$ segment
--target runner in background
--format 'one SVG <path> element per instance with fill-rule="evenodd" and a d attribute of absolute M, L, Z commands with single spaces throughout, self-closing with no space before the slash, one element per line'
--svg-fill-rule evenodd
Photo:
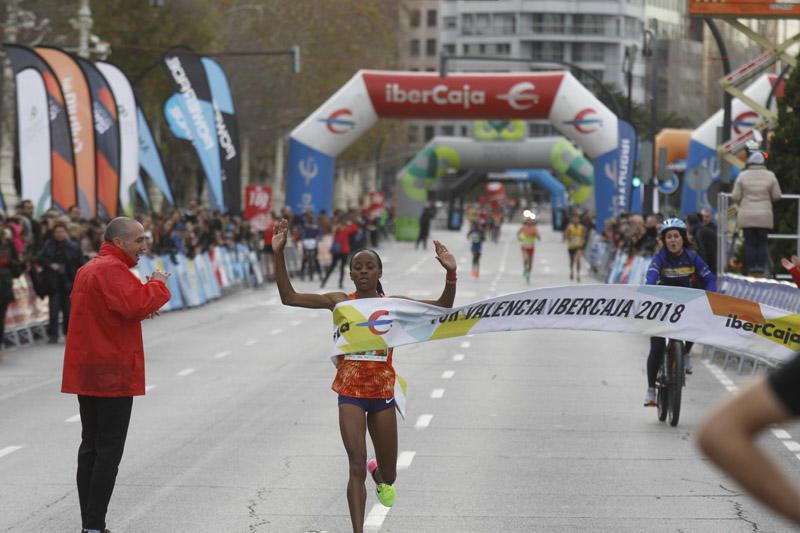
<path fill-rule="evenodd" d="M 480 224 L 481 223 L 473 223 L 471 229 L 467 235 L 467 239 L 471 242 L 472 262 L 472 275 L 473 279 L 478 279 L 480 272 L 480 259 L 482 252 L 482 245 L 485 240 L 485 233 Z"/>
<path fill-rule="evenodd" d="M 370 472 L 376 485 L 378 499 L 384 506 L 392 507 L 396 493 L 393 484 L 396 477 L 397 449 L 397 428 L 394 393 L 395 372 L 392 366 L 393 349 L 388 349 L 337 356 L 335 378 L 331 388 L 338 394 L 339 426 L 349 465 L 349 480 L 347 486 L 347 497 L 353 532 L 363 532 L 366 502 L 366 472 Z M 297 293 L 290 282 L 284 261 L 283 253 L 289 224 L 283 219 L 276 227 L 272 241 L 276 260 L 276 282 L 283 304 L 297 307 L 333 310 L 336 305 L 347 300 L 365 298 L 380 298 L 385 296 L 380 280 L 382 273 L 381 259 L 374 250 L 364 249 L 353 251 L 350 261 L 350 278 L 356 286 L 353 293 L 333 292 L 323 294 Z M 451 309 L 456 291 L 456 259 L 441 242 L 434 240 L 436 258 L 446 271 L 445 287 L 437 300 L 420 301 L 427 304 Z M 368 430 L 375 450 L 376 459 L 367 461 L 366 434 Z"/>
<path fill-rule="evenodd" d="M 580 217 L 576 212 L 571 215 L 570 221 L 563 233 L 563 238 L 567 243 L 570 266 L 570 280 L 575 279 L 580 284 L 580 261 L 583 254 L 583 249 L 586 243 L 586 227 L 580 223 Z"/>
<path fill-rule="evenodd" d="M 530 217 L 526 217 L 521 228 L 518 232 L 518 238 L 521 248 L 523 263 L 523 276 L 528 284 L 530 282 L 530 274 L 532 270 L 536 241 L 541 239 L 538 230 L 535 219 Z"/>

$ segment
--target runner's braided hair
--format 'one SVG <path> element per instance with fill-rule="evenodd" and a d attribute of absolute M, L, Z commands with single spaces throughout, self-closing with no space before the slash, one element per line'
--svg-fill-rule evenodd
<path fill-rule="evenodd" d="M 352 272 L 352 264 L 354 257 L 358 254 L 362 252 L 368 252 L 374 255 L 377 260 L 378 266 L 382 272 L 382 262 L 380 257 L 376 251 L 372 249 L 368 248 L 360 248 L 351 252 L 349 259 L 349 267 Z M 379 279 L 377 282 L 377 291 L 380 296 L 386 296 L 381 283 Z"/>

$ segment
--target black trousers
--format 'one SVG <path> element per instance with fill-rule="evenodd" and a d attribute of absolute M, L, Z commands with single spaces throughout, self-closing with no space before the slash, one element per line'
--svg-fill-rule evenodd
<path fill-rule="evenodd" d="M 666 347 L 666 339 L 663 337 L 651 337 L 650 341 L 651 346 L 647 361 L 647 366 L 648 388 L 655 388 L 659 368 L 661 364 L 661 358 Z M 693 342 L 684 342 L 684 355 L 688 354 L 691 350 L 693 346 Z"/>
<path fill-rule="evenodd" d="M 49 295 L 49 322 L 47 330 L 48 336 L 52 339 L 57 339 L 59 336 L 59 322 L 60 314 L 63 313 L 62 326 L 62 332 L 66 335 L 69 320 L 70 310 L 70 303 L 69 294 L 65 291 L 58 291 Z"/>
<path fill-rule="evenodd" d="M 105 530 L 105 519 L 108 506 L 114 487 L 119 465 L 122 457 L 131 414 L 133 397 L 108 398 L 78 395 L 82 427 L 81 442 L 78 454 L 77 482 L 83 528 Z"/>
<path fill-rule="evenodd" d="M 338 262 L 340 266 L 339 288 L 343 287 L 344 272 L 347 258 L 348 258 L 349 254 L 337 253 L 333 253 L 332 261 L 323 278 L 321 283 L 321 287 L 325 288 L 324 287 L 331 274 L 334 270 Z"/>

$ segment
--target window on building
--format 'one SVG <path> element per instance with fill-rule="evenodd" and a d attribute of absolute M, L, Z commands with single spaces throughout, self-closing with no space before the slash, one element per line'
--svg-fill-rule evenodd
<path fill-rule="evenodd" d="M 478 52 L 480 55 L 484 55 L 486 52 L 486 44 L 480 43 L 482 44 L 478 44 Z"/>
<path fill-rule="evenodd" d="M 581 35 L 607 35 L 605 24 L 606 17 L 602 15 L 591 15 L 577 14 L 572 16 L 572 24 L 573 22 L 572 32 Z"/>
<path fill-rule="evenodd" d="M 433 9 L 431 10 L 427 10 L 426 17 L 427 28 L 428 27 L 436 27 L 437 25 L 437 10 Z"/>
<path fill-rule="evenodd" d="M 414 124 L 408 124 L 407 137 L 409 143 L 417 143 L 419 140 L 419 127 Z"/>
<path fill-rule="evenodd" d="M 493 33 L 499 35 L 512 35 L 516 33 L 516 29 L 515 18 L 513 14 L 495 14 L 493 18 Z"/>
<path fill-rule="evenodd" d="M 449 136 L 453 136 L 455 133 L 455 127 L 452 125 L 445 125 L 440 128 L 441 135 Z"/>
<path fill-rule="evenodd" d="M 463 44 L 462 47 L 462 53 L 465 55 L 470 55 L 471 53 L 472 48 L 470 44 Z"/>
<path fill-rule="evenodd" d="M 420 10 L 412 10 L 409 14 L 409 26 L 413 28 L 419 27 L 421 22 L 421 14 Z"/>
<path fill-rule="evenodd" d="M 496 51 L 497 55 L 510 55 L 511 51 L 511 44 L 509 43 L 497 43 L 496 46 Z"/>
<path fill-rule="evenodd" d="M 472 35 L 474 32 L 474 19 L 472 14 L 462 14 L 461 23 L 461 33 L 464 35 Z"/>
<path fill-rule="evenodd" d="M 545 42 L 531 42 L 531 57 L 536 60 L 548 61 L 549 60 L 564 61 L 564 42 Z"/>
<path fill-rule="evenodd" d="M 489 14 L 476 14 L 475 33 L 477 35 L 486 35 L 489 33 L 490 19 Z"/>
<path fill-rule="evenodd" d="M 411 57 L 418 57 L 420 54 L 420 40 L 418 39 L 411 39 L 409 43 L 410 47 L 409 49 L 409 53 Z"/>
<path fill-rule="evenodd" d="M 447 55 L 455 55 L 456 51 L 455 46 L 455 44 L 444 44 L 442 47 L 442 52 Z"/>
<path fill-rule="evenodd" d="M 445 29 L 455 29 L 457 26 L 457 21 L 456 17 L 453 16 L 443 17 L 443 25 Z"/>
<path fill-rule="evenodd" d="M 604 47 L 603 43 L 572 43 L 572 62 L 603 62 L 605 58 L 604 55 Z"/>
<path fill-rule="evenodd" d="M 424 141 L 427 142 L 431 140 L 435 135 L 435 127 L 431 125 L 424 127 Z"/>
<path fill-rule="evenodd" d="M 520 25 L 519 32 L 524 34 L 539 33 L 552 33 L 561 34 L 565 32 L 565 15 L 556 13 L 529 13 L 520 15 Z"/>
<path fill-rule="evenodd" d="M 426 39 L 426 56 L 431 57 L 435 57 L 437 54 L 437 39 Z"/>
<path fill-rule="evenodd" d="M 464 125 L 462 125 L 460 129 L 461 129 L 461 136 L 464 137 L 468 136 L 469 135 L 469 131 L 468 126 Z"/>

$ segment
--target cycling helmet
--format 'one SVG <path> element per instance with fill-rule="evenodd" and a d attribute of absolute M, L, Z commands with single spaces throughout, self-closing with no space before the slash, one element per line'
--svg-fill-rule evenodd
<path fill-rule="evenodd" d="M 660 227 L 660 232 L 662 239 L 667 230 L 674 229 L 679 231 L 685 242 L 687 235 L 687 227 L 685 223 L 682 219 L 678 218 L 670 218 L 663 221 Z"/>

